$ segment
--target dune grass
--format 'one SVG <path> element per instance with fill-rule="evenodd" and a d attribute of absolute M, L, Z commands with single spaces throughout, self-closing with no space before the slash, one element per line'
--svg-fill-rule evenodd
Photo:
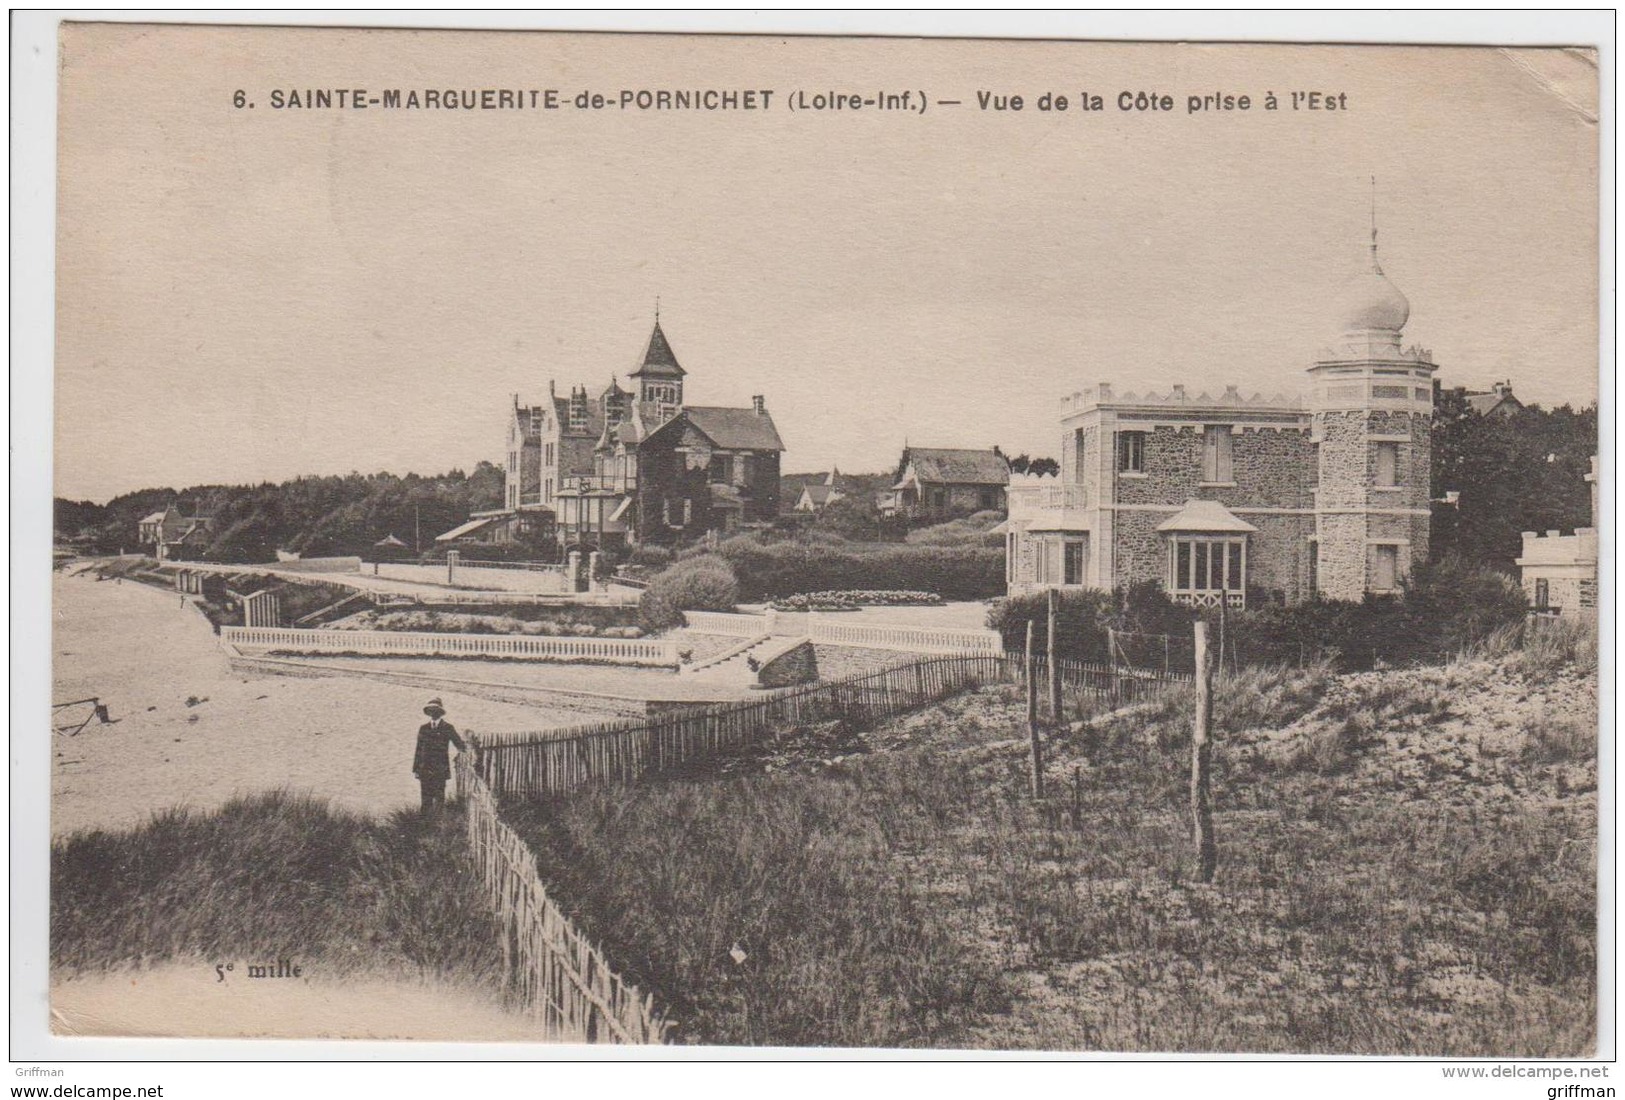
<path fill-rule="evenodd" d="M 1421 685 L 1368 674 L 1353 699 L 1322 699 L 1330 676 L 1319 669 L 1255 671 L 1221 679 L 1215 773 L 1220 869 L 1213 885 L 1193 883 L 1187 807 L 1189 699 L 1175 695 L 1111 715 L 1073 699 L 1086 719 L 1049 736 L 1051 795 L 1043 804 L 1028 798 L 1021 701 L 1007 688 L 989 688 L 869 732 L 870 745 L 903 745 L 820 769 L 596 788 L 545 804 L 508 810 L 571 917 L 679 1021 L 678 1041 L 711 1043 L 1571 1057 L 1590 1050 L 1596 1017 L 1595 875 L 1585 844 L 1596 832 L 1595 795 L 1563 802 L 1512 796 L 1506 772 L 1465 773 L 1447 756 L 1400 759 L 1390 736 L 1444 722 L 1443 681 Z M 1250 738 L 1297 721 L 1313 751 L 1257 752 Z M 1495 767 L 1540 767 L 1511 757 Z"/>
<path fill-rule="evenodd" d="M 356 971 L 474 981 L 498 989 L 501 975 L 499 940 L 476 889 L 458 814 L 427 822 L 411 810 L 377 820 L 350 814 L 308 797 L 273 792 L 235 799 L 213 813 L 164 812 L 134 830 L 80 832 L 52 843 L 50 957 L 53 967 L 83 970 L 184 959 L 256 961 L 288 957 L 330 977 Z"/>

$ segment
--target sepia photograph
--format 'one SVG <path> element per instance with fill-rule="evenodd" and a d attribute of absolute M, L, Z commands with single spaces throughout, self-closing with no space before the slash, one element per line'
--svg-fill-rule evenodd
<path fill-rule="evenodd" d="M 1612 415 L 1599 367 L 1602 67 L 1592 45 L 1479 46 L 565 32 L 64 21 L 57 27 L 53 322 L 40 377 L 51 380 L 51 573 L 12 579 L 48 591 L 49 730 L 26 729 L 47 814 L 48 925 L 38 1023 L 53 1039 L 324 1040 L 1110 1055 L 1586 1059 L 1613 1056 L 1611 727 Z"/>

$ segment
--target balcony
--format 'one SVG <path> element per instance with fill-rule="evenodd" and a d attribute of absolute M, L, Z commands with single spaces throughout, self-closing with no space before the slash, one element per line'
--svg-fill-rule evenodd
<path fill-rule="evenodd" d="M 1014 477 L 1007 491 L 1008 519 L 1013 526 L 1029 530 L 1088 530 L 1089 526 L 1086 510 L 1088 505 L 1086 488 L 1082 485 L 1057 483 L 1052 479 L 1043 479 L 1047 484 L 1022 484 Z"/>
<path fill-rule="evenodd" d="M 589 494 L 615 494 L 636 490 L 636 477 L 622 479 L 613 475 L 573 475 L 563 479 L 555 494 L 562 497 L 574 497 Z"/>

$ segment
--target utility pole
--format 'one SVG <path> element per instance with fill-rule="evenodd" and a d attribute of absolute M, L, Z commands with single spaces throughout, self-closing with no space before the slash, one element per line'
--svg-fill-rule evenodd
<path fill-rule="evenodd" d="M 1213 828 L 1210 781 L 1212 709 L 1212 670 L 1207 640 L 1207 624 L 1199 619 L 1194 625 L 1194 640 L 1196 667 L 1196 704 L 1193 728 L 1190 797 L 1193 820 L 1193 839 L 1197 854 L 1199 880 L 1205 884 L 1212 881 L 1216 867 L 1217 854 Z"/>
<path fill-rule="evenodd" d="M 1042 750 L 1039 730 L 1034 645 L 1034 623 L 1030 618 L 1027 623 L 1025 657 L 1026 705 L 1031 754 L 1031 792 L 1034 800 L 1043 798 Z"/>
<path fill-rule="evenodd" d="M 1058 728 L 1062 721 L 1062 696 L 1060 672 L 1058 665 L 1057 642 L 1058 591 L 1051 587 L 1048 591 L 1047 645 L 1048 657 L 1048 678 L 1050 716 L 1053 724 Z"/>

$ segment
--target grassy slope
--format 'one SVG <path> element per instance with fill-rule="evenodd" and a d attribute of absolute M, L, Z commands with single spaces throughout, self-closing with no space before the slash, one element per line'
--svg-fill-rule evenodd
<path fill-rule="evenodd" d="M 1039 807 L 1027 800 L 1020 704 L 995 689 L 906 718 L 860 738 L 873 754 L 856 756 L 850 730 L 800 741 L 799 766 L 774 753 L 776 772 L 584 792 L 548 808 L 514 812 L 539 852 L 545 878 L 628 976 L 670 1006 L 686 1042 L 1572 1056 L 1588 1049 L 1595 1024 L 1595 805 L 1594 680 L 1510 662 L 1346 677 L 1250 674 L 1223 687 L 1215 782 L 1221 865 L 1214 885 L 1191 884 L 1186 802 L 1188 703 L 1176 701 L 1078 723 L 1051 743 L 1051 801 Z"/>
<path fill-rule="evenodd" d="M 292 958 L 332 976 L 355 972 L 434 977 L 499 987 L 501 962 L 497 932 L 476 892 L 458 816 L 449 814 L 430 827 L 409 811 L 380 822 L 331 809 L 316 800 L 274 793 L 235 800 L 213 813 L 168 812 L 133 831 L 80 833 L 53 843 L 51 858 L 51 957 L 53 967 L 78 970 L 188 958 L 254 960 Z"/>

